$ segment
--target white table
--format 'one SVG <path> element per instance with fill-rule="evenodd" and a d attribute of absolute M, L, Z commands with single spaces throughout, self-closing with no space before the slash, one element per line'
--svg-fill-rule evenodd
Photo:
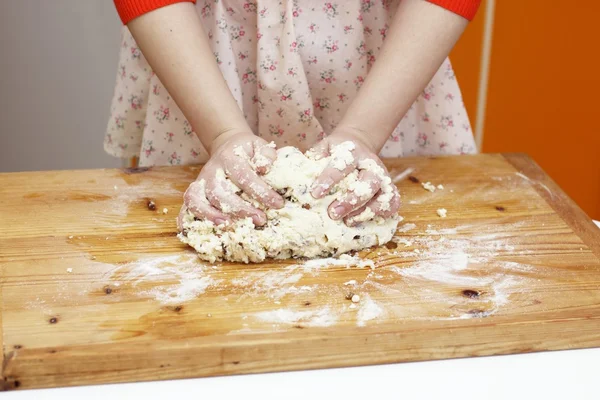
<path fill-rule="evenodd" d="M 310 400 L 321 399 L 367 400 L 383 398 L 406 399 L 475 399 L 479 400 L 512 399 L 567 399 L 571 400 L 600 399 L 600 348 L 589 349 L 423 362 L 364 367 L 195 379 L 40 390 L 3 393 L 1 398 L 31 400 L 49 399 L 70 400 L 159 399 L 164 400 L 203 399 L 275 399 L 279 400 L 296 399 Z"/>

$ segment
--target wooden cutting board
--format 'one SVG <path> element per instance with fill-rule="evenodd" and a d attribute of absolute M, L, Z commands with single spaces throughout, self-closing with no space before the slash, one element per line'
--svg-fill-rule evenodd
<path fill-rule="evenodd" d="M 402 221 L 394 243 L 358 254 L 375 262 L 375 269 L 332 265 L 317 267 L 300 259 L 254 265 L 201 263 L 176 237 L 175 220 L 185 187 L 196 177 L 199 167 L 168 167 L 145 170 L 62 171 L 0 174 L 0 210 L 1 322 L 4 389 L 31 388 L 138 381 L 386 363 L 600 346 L 600 232 L 586 215 L 525 155 L 479 155 L 442 158 L 411 158 L 386 161 L 394 177 L 411 168 L 399 185 L 403 198 Z M 419 182 L 442 184 L 445 189 L 426 192 Z M 436 215 L 438 207 L 448 209 L 447 219 Z M 346 298 L 357 293 L 362 299 L 355 305 Z"/>

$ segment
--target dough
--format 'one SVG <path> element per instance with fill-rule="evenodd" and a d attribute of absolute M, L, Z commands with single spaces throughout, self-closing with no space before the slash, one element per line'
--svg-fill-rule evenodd
<path fill-rule="evenodd" d="M 327 206 L 350 190 L 359 195 L 366 183 L 357 180 L 358 171 L 354 171 L 331 190 L 330 194 L 319 200 L 313 198 L 310 192 L 311 186 L 317 177 L 331 160 L 334 168 L 342 169 L 352 162 L 354 143 L 345 142 L 333 148 L 331 156 L 320 159 L 311 154 L 306 155 L 293 147 L 285 147 L 277 150 L 277 158 L 268 173 L 263 176 L 264 180 L 285 197 L 285 206 L 280 210 L 265 209 L 244 194 L 240 195 L 247 201 L 265 211 L 268 220 L 265 226 L 256 228 L 250 218 L 238 220 L 232 224 L 216 226 L 210 221 L 197 219 L 188 211 L 183 220 L 183 232 L 179 234 L 180 240 L 194 248 L 201 259 L 211 262 L 225 260 L 239 262 L 261 262 L 267 257 L 281 259 L 300 257 L 310 258 L 336 256 L 351 251 L 384 244 L 391 240 L 396 230 L 400 217 L 396 215 L 387 219 L 375 216 L 370 208 L 355 218 L 362 223 L 354 227 L 347 227 L 343 221 L 334 221 L 328 215 Z M 393 194 L 391 180 L 379 166 L 370 159 L 358 165 L 362 169 L 368 169 L 382 178 L 382 208 L 388 207 Z M 227 179 L 224 174 L 217 173 L 217 179 Z"/>

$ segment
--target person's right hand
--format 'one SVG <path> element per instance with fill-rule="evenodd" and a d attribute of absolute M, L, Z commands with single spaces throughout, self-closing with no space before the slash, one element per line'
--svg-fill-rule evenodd
<path fill-rule="evenodd" d="M 212 145 L 210 159 L 202 169 L 196 181 L 191 184 L 184 194 L 184 204 L 178 218 L 179 231 L 182 231 L 182 218 L 187 209 L 194 214 L 197 218 L 211 221 L 216 225 L 231 223 L 235 219 L 250 217 L 256 226 L 263 226 L 266 222 L 266 216 L 263 211 L 254 207 L 240 197 L 242 192 L 266 207 L 278 209 L 284 206 L 284 200 L 276 191 L 261 179 L 260 175 L 265 174 L 275 160 L 277 155 L 276 150 L 264 140 L 249 132 L 238 132 L 219 136 Z"/>

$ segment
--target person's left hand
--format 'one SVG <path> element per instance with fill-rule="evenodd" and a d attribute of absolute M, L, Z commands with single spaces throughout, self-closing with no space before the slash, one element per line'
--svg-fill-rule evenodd
<path fill-rule="evenodd" d="M 357 186 L 354 190 L 350 190 L 341 198 L 331 203 L 328 209 L 329 216 L 334 220 L 339 220 L 343 218 L 347 225 L 352 226 L 376 216 L 387 218 L 397 213 L 400 205 L 400 198 L 397 187 L 393 184 L 386 168 L 379 158 L 370 144 L 365 140 L 363 135 L 350 129 L 343 129 L 339 128 L 308 151 L 320 158 L 332 155 L 332 149 L 336 146 L 349 141 L 355 145 L 352 151 L 353 159 L 336 159 L 335 154 L 332 160 L 313 184 L 311 195 L 318 199 L 327 195 L 332 187 L 354 171 L 358 169 L 358 180 L 367 184 Z"/>

